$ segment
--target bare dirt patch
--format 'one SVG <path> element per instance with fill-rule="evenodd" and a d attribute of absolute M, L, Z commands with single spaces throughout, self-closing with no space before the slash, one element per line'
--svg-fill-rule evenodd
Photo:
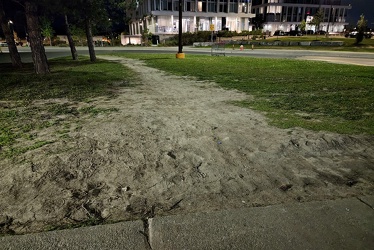
<path fill-rule="evenodd" d="M 136 219 L 175 213 L 184 213 L 250 206 L 261 206 L 280 203 L 331 199 L 374 194 L 374 138 L 370 136 L 353 136 L 307 131 L 299 128 L 283 130 L 268 125 L 265 117 L 255 111 L 232 105 L 228 102 L 250 98 L 242 93 L 218 88 L 214 83 L 200 82 L 187 77 L 179 77 L 145 66 L 139 61 L 129 59 L 105 57 L 109 60 L 116 60 L 138 72 L 141 78 L 136 87 L 123 89 L 115 99 L 98 98 L 94 104 L 98 107 L 109 109 L 113 108 L 120 111 L 80 120 L 80 130 L 71 130 L 69 136 L 20 156 L 17 160 L 0 159 L 0 228 L 2 233 L 22 233 L 46 230 L 52 225 L 77 224 L 93 220 L 101 222 Z"/>

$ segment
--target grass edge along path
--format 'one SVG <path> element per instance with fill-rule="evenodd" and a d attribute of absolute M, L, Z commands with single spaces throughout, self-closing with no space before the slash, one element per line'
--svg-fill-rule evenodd
<path fill-rule="evenodd" d="M 255 97 L 234 104 L 258 110 L 264 113 L 269 119 L 270 124 L 283 128 L 300 127 L 316 131 L 328 131 L 343 134 L 367 134 L 374 135 L 374 72 L 372 67 L 326 63 L 327 62 L 306 61 L 287 59 L 265 59 L 245 57 L 216 57 L 196 55 L 188 55 L 184 60 L 176 60 L 174 54 L 150 54 L 116 53 L 116 56 L 121 56 L 143 60 L 148 66 L 160 69 L 173 74 L 184 76 L 192 76 L 200 80 L 214 81 L 221 87 L 242 91 Z"/>

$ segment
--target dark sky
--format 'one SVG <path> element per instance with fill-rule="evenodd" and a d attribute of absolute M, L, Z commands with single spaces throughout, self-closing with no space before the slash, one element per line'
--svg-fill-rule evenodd
<path fill-rule="evenodd" d="M 368 26 L 372 28 L 374 28 L 374 0 L 342 0 L 342 4 L 351 4 L 352 8 L 352 9 L 348 11 L 347 21 L 352 25 L 355 26 L 360 17 L 361 14 L 364 14 L 366 20 L 368 20 Z"/>

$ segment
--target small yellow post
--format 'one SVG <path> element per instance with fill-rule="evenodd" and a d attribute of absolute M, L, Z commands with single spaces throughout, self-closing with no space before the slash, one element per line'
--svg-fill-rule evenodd
<path fill-rule="evenodd" d="M 184 59 L 185 57 L 185 53 L 177 53 L 176 56 L 177 59 Z"/>

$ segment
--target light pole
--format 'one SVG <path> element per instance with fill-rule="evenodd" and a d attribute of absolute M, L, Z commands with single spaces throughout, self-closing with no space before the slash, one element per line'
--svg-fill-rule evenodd
<path fill-rule="evenodd" d="M 16 42 L 15 39 L 16 41 L 13 27 L 13 21 L 11 20 L 9 20 L 8 23 L 9 30 L 11 35 L 11 39 L 15 42 Z"/>
<path fill-rule="evenodd" d="M 179 31 L 178 38 L 178 45 L 179 43 L 178 49 L 178 53 L 176 54 L 176 58 L 182 59 L 180 58 L 185 58 L 185 54 L 182 51 L 183 46 L 182 45 L 182 12 L 183 0 L 179 0 L 179 18 L 178 33 Z"/>
<path fill-rule="evenodd" d="M 8 23 L 9 28 L 11 33 L 13 34 L 14 30 L 13 32 L 13 21 L 11 20 L 9 20 Z"/>

